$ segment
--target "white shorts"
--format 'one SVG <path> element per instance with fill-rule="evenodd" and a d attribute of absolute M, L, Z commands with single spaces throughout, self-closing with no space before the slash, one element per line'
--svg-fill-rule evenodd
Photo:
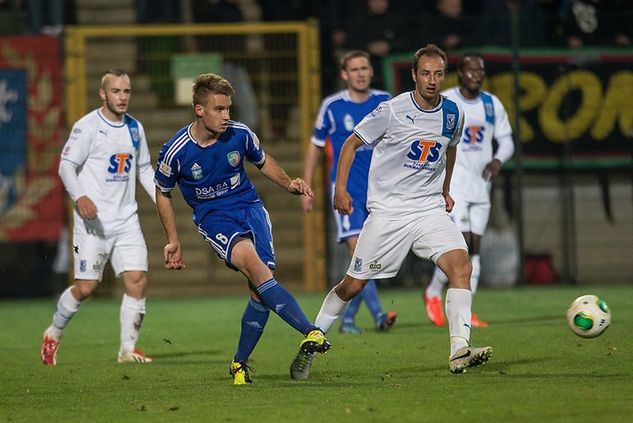
<path fill-rule="evenodd" d="M 138 230 L 111 235 L 101 236 L 87 233 L 81 230 L 75 230 L 73 237 L 74 279 L 96 280 L 101 281 L 105 265 L 109 260 L 117 278 L 123 271 L 147 271 L 148 267 L 147 249 L 142 232 Z"/>
<path fill-rule="evenodd" d="M 393 220 L 378 217 L 373 214 L 369 215 L 360 234 L 347 274 L 360 280 L 389 278 L 396 275 L 403 261 L 410 250 L 419 257 L 430 259 L 434 261 L 446 252 L 457 249 L 468 250 L 464 238 L 445 210 L 439 208 L 415 215 L 411 219 Z"/>
<path fill-rule="evenodd" d="M 452 218 L 459 230 L 463 233 L 469 232 L 483 237 L 488 222 L 491 208 L 490 203 L 471 203 L 464 201 L 457 201 L 456 199 L 453 209 L 450 214 L 451 220 Z"/>

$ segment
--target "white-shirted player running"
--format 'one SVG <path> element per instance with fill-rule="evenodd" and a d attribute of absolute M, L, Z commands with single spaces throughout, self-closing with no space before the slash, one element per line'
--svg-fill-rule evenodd
<path fill-rule="evenodd" d="M 55 365 L 57 352 L 64 329 L 85 300 L 93 293 L 102 277 L 105 265 L 109 260 L 116 275 L 124 280 L 125 289 L 120 312 L 121 340 L 117 362 L 152 362 L 136 346 L 145 313 L 145 290 L 147 283 L 146 271 L 148 267 L 147 250 L 137 214 L 137 203 L 135 197 L 137 175 L 142 186 L 155 203 L 154 175 L 143 125 L 128 114 L 131 91 L 130 77 L 123 70 L 107 70 L 102 78 L 99 93 L 104 106 L 89 113 L 76 122 L 61 154 L 59 174 L 68 193 L 74 203 L 73 224 L 74 283 L 60 295 L 51 325 L 45 330 L 41 350 L 41 359 L 45 365 Z"/>
<path fill-rule="evenodd" d="M 344 312 L 350 300 L 361 291 L 367 280 L 394 277 L 410 250 L 420 257 L 432 259 L 449 277 L 449 288 L 447 292 L 447 309 L 450 343 L 449 370 L 454 373 L 462 373 L 465 368 L 484 364 L 492 355 L 492 347 L 475 348 L 469 344 L 471 307 L 470 277 L 471 267 L 464 238 L 448 215 L 454 204 L 449 191 L 457 147 L 462 133 L 463 113 L 456 103 L 440 95 L 440 89 L 446 73 L 447 60 L 445 52 L 435 45 L 430 44 L 414 53 L 411 75 L 415 85 L 414 91 L 401 94 L 391 100 L 382 103 L 359 123 L 344 144 L 340 155 L 335 187 L 334 208 L 345 215 L 353 212 L 354 203 L 346 189 L 348 175 L 356 150 L 367 143 L 375 146 L 369 173 L 367 206 L 370 212 L 361 232 L 346 277 L 326 295 L 315 323 L 326 332 Z M 314 355 L 301 358 L 299 353 L 291 368 L 303 379 L 307 378 Z"/>
<path fill-rule="evenodd" d="M 459 105 L 465 113 L 464 129 L 459 147 L 451 184 L 451 195 L 456 203 L 450 215 L 464 236 L 468 247 L 472 268 L 470 283 L 472 294 L 476 293 L 479 281 L 480 269 L 480 243 L 489 219 L 491 181 L 499 172 L 503 163 L 513 155 L 514 149 L 511 126 L 504 106 L 496 96 L 480 89 L 485 78 L 485 65 L 483 57 L 477 53 L 467 53 L 462 56 L 458 66 L 459 85 L 441 93 Z M 441 303 L 443 290 L 448 280 L 442 270 L 436 267 L 433 277 L 423 296 L 428 317 L 436 326 L 444 326 L 445 320 Z M 488 324 L 472 313 L 472 327 L 484 327 Z M 493 137 L 497 142 L 498 148 L 493 152 Z"/>

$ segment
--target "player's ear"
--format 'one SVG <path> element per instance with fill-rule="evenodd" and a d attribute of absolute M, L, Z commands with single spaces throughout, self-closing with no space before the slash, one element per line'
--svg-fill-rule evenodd
<path fill-rule="evenodd" d="M 103 88 L 100 88 L 99 91 L 99 95 L 102 101 L 105 101 L 106 99 L 106 94 Z"/>
<path fill-rule="evenodd" d="M 415 84 L 416 80 L 416 73 L 414 68 L 411 68 L 411 74 L 412 80 Z"/>
<path fill-rule="evenodd" d="M 203 106 L 199 104 L 195 104 L 194 107 L 194 111 L 196 115 L 198 118 L 202 118 L 204 114 L 204 110 Z"/>

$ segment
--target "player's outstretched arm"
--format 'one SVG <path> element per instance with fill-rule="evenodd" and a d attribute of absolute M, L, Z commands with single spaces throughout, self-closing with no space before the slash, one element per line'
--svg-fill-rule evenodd
<path fill-rule="evenodd" d="M 347 190 L 347 183 L 349 174 L 355 155 L 357 149 L 365 143 L 353 132 L 345 141 L 341 149 L 337 169 L 333 205 L 335 210 L 342 214 L 347 215 L 353 213 L 353 201 Z"/>
<path fill-rule="evenodd" d="M 263 175 L 289 192 L 296 195 L 305 195 L 311 197 L 313 196 L 313 192 L 303 179 L 299 178 L 291 179 L 278 163 L 271 155 L 267 154 L 266 159 L 262 166 L 259 169 Z"/>
<path fill-rule="evenodd" d="M 162 192 L 157 186 L 156 191 L 156 203 L 157 211 L 165 232 L 168 242 L 163 251 L 165 263 L 164 267 L 167 269 L 173 269 L 178 270 L 186 267 L 182 260 L 182 249 L 178 238 L 172 201 L 170 192 Z"/>
<path fill-rule="evenodd" d="M 315 170 L 320 161 L 322 148 L 310 142 L 307 153 L 303 179 L 310 188 L 312 185 L 312 181 Z M 302 196 L 301 201 L 302 209 L 307 213 L 312 210 L 314 201 L 312 196 Z"/>
<path fill-rule="evenodd" d="M 446 154 L 446 158 L 445 181 L 444 179 L 442 194 L 444 197 L 446 205 L 446 211 L 450 213 L 452 210 L 454 205 L 454 201 L 450 195 L 450 187 L 454 165 L 456 160 L 457 152 L 457 145 L 453 146 L 448 146 Z"/>

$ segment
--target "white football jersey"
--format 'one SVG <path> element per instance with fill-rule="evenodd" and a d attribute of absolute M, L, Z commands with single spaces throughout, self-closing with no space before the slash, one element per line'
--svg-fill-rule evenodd
<path fill-rule="evenodd" d="M 69 161 L 77 165 L 78 177 L 84 191 L 97 207 L 98 219 L 97 227 L 102 227 L 104 234 L 108 235 L 140 227 L 137 214 L 137 205 L 135 194 L 138 164 L 148 164 L 151 160 L 143 127 L 140 123 L 126 114 L 122 122 L 108 121 L 98 109 L 89 113 L 76 122 L 62 151 L 61 160 Z M 83 224 L 83 220 L 75 209 L 74 214 L 75 225 Z"/>
<path fill-rule="evenodd" d="M 381 104 L 355 127 L 354 132 L 367 144 L 375 145 L 368 180 L 368 191 L 367 208 L 373 213 L 394 219 L 405 218 L 411 214 L 445 206 L 442 190 L 445 175 L 446 151 L 448 146 L 454 146 L 459 142 L 463 123 L 463 113 L 455 102 L 442 97 L 438 106 L 431 110 L 421 109 L 414 100 L 413 92 L 407 92 Z"/>
<path fill-rule="evenodd" d="M 464 98 L 459 91 L 459 87 L 454 87 L 442 92 L 443 95 L 457 103 L 463 110 L 465 116 L 462 139 L 458 147 L 458 152 L 454 171 L 452 176 L 450 194 L 457 201 L 466 201 L 472 203 L 489 203 L 489 198 L 491 183 L 483 178 L 484 167 L 493 159 L 493 137 L 499 141 L 503 137 L 512 135 L 512 130 L 507 113 L 503 105 L 495 95 L 482 91 L 482 95 L 473 100 Z M 502 162 L 507 158 L 501 158 Z"/>

